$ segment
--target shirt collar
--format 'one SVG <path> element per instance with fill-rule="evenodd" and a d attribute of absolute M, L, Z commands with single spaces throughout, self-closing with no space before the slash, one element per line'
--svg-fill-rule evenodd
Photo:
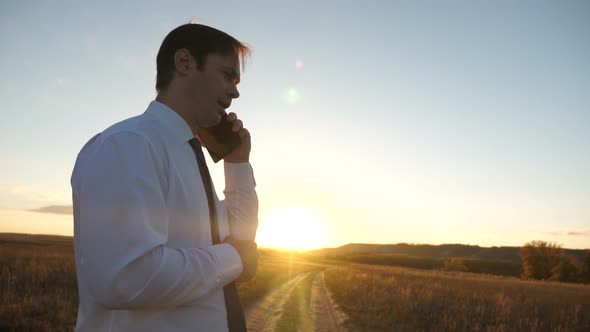
<path fill-rule="evenodd" d="M 176 112 L 166 105 L 158 101 L 154 100 L 149 105 L 145 113 L 150 114 L 154 116 L 165 125 L 165 126 L 181 144 L 183 144 L 195 137 L 192 131 L 184 119 Z"/>

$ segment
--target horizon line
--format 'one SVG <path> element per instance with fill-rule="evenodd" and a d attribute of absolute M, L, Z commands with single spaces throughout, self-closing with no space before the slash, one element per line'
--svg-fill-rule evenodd
<path fill-rule="evenodd" d="M 276 247 L 268 246 L 259 246 L 259 249 L 266 249 L 286 251 L 313 251 L 327 249 L 337 249 L 349 245 L 372 245 L 376 246 L 399 245 L 422 246 L 446 246 L 451 245 L 470 246 L 484 248 L 518 248 L 523 247 L 514 245 L 510 246 L 507 245 L 503 246 L 487 246 L 459 243 L 443 243 L 439 244 L 419 243 L 400 242 L 394 243 L 374 243 L 354 242 L 350 242 L 339 246 L 331 247 L 309 248 L 311 249 L 295 248 Z M 48 234 L 36 233 L 24 233 L 4 232 L 0 232 L 0 236 L 5 235 L 14 235 L 37 236 L 47 236 L 52 237 L 73 238 L 73 235 Z M 560 247 L 561 249 L 568 250 L 581 250 L 583 251 L 590 250 L 590 247 L 586 248 L 572 248 Z M 537 240 L 532 240 L 527 242 L 535 241 Z M 543 241 L 546 242 L 553 243 L 549 241 Z"/>

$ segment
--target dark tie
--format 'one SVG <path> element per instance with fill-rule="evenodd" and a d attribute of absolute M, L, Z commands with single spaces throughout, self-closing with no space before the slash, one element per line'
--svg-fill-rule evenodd
<path fill-rule="evenodd" d="M 192 138 L 189 142 L 195 153 L 197 160 L 200 173 L 206 192 L 209 210 L 212 240 L 213 244 L 217 244 L 221 243 L 216 213 L 215 202 L 213 194 L 213 190 L 212 181 L 200 143 L 196 138 Z M 231 332 L 243 332 L 247 331 L 244 313 L 240 301 L 238 292 L 234 282 L 233 282 L 223 287 L 229 330 Z"/>

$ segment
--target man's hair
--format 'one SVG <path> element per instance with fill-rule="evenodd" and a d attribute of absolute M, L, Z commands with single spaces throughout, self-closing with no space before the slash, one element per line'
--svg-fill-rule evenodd
<path fill-rule="evenodd" d="M 180 49 L 184 48 L 188 50 L 195 59 L 198 69 L 202 70 L 205 65 L 207 55 L 211 54 L 230 55 L 235 54 L 239 56 L 243 67 L 245 58 L 251 54 L 251 49 L 248 45 L 241 42 L 224 32 L 208 26 L 199 24 L 186 24 L 178 27 L 171 31 L 164 39 L 158 52 L 156 62 L 157 68 L 156 87 L 156 91 L 159 92 L 167 88 L 174 77 L 175 65 L 174 54 Z"/>

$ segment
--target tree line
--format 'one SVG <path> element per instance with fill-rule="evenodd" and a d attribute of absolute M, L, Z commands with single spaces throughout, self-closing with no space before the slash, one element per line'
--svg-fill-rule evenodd
<path fill-rule="evenodd" d="M 565 282 L 590 283 L 590 250 L 579 250 L 563 249 L 559 244 L 541 241 L 526 242 L 522 247 L 481 248 L 477 246 L 455 245 L 443 245 L 437 246 L 404 244 L 384 245 L 357 244 L 342 246 L 350 252 L 337 251 L 303 254 L 301 256 L 311 260 L 333 260 L 357 263 L 396 266 L 432 270 L 456 271 L 518 277 L 524 279 L 551 280 Z M 397 250 L 405 253 L 389 253 L 385 250 Z M 440 257 L 442 251 L 453 256 L 447 257 Z M 354 250 L 367 250 L 372 252 L 354 252 Z M 464 257 L 468 255 L 481 257 Z"/>
<path fill-rule="evenodd" d="M 586 250 L 582 260 L 574 256 L 565 254 L 564 250 L 556 243 L 541 241 L 532 241 L 527 243 L 519 249 L 519 254 L 521 258 L 523 271 L 522 277 L 527 279 L 550 280 L 567 282 L 590 283 L 590 250 Z"/>

